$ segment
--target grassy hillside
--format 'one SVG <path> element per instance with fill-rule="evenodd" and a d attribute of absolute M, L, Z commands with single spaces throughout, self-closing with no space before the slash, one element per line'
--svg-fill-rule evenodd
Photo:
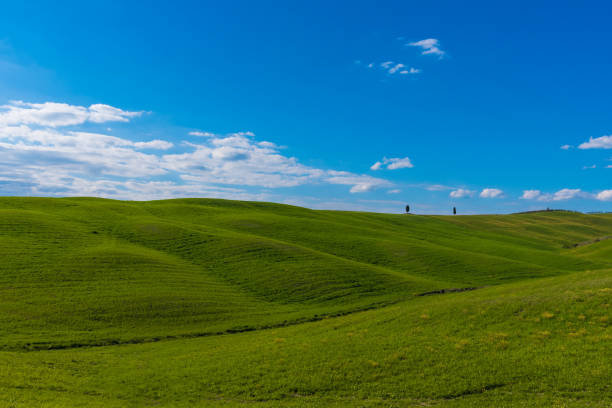
<path fill-rule="evenodd" d="M 612 215 L 551 212 L 495 216 L 425 216 L 319 211 L 276 204 L 203 199 L 132 202 L 92 199 L 0 198 L 0 361 L 0 406 L 142 406 L 235 405 L 242 402 L 257 406 L 408 406 L 419 403 L 464 406 L 607 406 L 612 403 L 610 384 L 612 267 Z M 419 296 L 447 288 L 480 288 L 459 293 Z"/>
<path fill-rule="evenodd" d="M 100 407 L 151 406 L 186 406 L 192 404 L 207 406 L 234 406 L 242 402 L 252 406 L 369 406 L 392 407 L 439 405 L 457 407 L 551 406 L 570 407 L 608 407 L 612 402 L 612 391 L 609 380 L 612 375 L 612 329 L 610 325 L 610 302 L 612 295 L 612 271 L 599 271 L 487 288 L 471 292 L 423 297 L 380 309 L 283 328 L 203 338 L 132 345 L 22 353 L 0 352 L 0 365 L 11 369 L 0 372 L 5 391 L 0 401 L 17 407 L 78 405 Z"/>

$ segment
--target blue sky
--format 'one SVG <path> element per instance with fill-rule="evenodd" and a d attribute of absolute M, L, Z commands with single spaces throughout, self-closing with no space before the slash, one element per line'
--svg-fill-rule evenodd
<path fill-rule="evenodd" d="M 418 213 L 448 213 L 455 205 L 460 213 L 504 213 L 549 207 L 589 211 L 612 211 L 612 49 L 611 6 L 606 2 L 438 2 L 273 2 L 269 1 L 187 2 L 27 2 L 3 3 L 0 28 L 0 195 L 91 196 L 127 199 L 148 199 L 201 196 L 274 201 L 319 208 L 401 212 L 407 203 Z"/>

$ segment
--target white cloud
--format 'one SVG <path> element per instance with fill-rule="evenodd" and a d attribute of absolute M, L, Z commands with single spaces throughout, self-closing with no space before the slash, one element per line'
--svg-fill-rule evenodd
<path fill-rule="evenodd" d="M 401 193 L 401 190 L 399 189 L 391 189 L 393 190 L 388 190 L 387 193 L 390 194 L 396 194 Z"/>
<path fill-rule="evenodd" d="M 553 193 L 543 193 L 539 190 L 525 190 L 522 195 L 520 199 L 525 199 L 541 201 L 563 201 L 572 199 L 577 198 L 593 198 L 589 193 L 584 192 L 580 189 L 571 189 L 565 188 Z"/>
<path fill-rule="evenodd" d="M 255 197 L 244 195 L 242 188 L 253 187 L 275 188 L 314 184 L 346 185 L 354 193 L 371 191 L 378 188 L 391 188 L 393 184 L 384 179 L 341 171 L 322 169 L 303 165 L 296 158 L 282 155 L 274 143 L 256 140 L 253 132 L 241 132 L 225 135 L 197 131 L 197 136 L 205 136 L 197 143 L 183 142 L 180 153 L 160 152 L 175 147 L 167 140 L 135 141 L 106 134 L 63 129 L 59 127 L 97 121 L 123 120 L 138 115 L 105 105 L 93 105 L 89 108 L 53 103 L 37 105 L 19 102 L 0 114 L 0 181 L 21 187 L 23 194 L 65 195 L 90 195 L 134 199 L 200 195 L 236 197 Z M 63 112 L 56 115 L 51 112 Z"/>
<path fill-rule="evenodd" d="M 568 150 L 572 148 L 572 146 L 568 144 L 564 145 L 563 144 L 560 148 L 564 150 Z"/>
<path fill-rule="evenodd" d="M 422 54 L 425 55 L 431 54 L 432 55 L 437 55 L 441 57 L 446 53 L 439 48 L 439 39 L 430 38 L 429 39 L 419 40 L 421 41 L 413 42 L 406 45 L 411 46 L 420 47 L 422 50 Z"/>
<path fill-rule="evenodd" d="M 593 165 L 587 166 L 583 166 L 582 169 L 584 170 L 591 169 L 595 169 L 597 167 L 594 163 Z"/>
<path fill-rule="evenodd" d="M 380 169 L 383 164 L 382 162 L 378 161 L 377 160 L 370 168 L 370 169 L 375 171 Z"/>
<path fill-rule="evenodd" d="M 216 136 L 214 133 L 198 131 L 190 131 L 192 132 L 187 133 L 192 136 L 205 137 L 212 137 Z"/>
<path fill-rule="evenodd" d="M 102 104 L 93 104 L 88 109 L 89 114 L 87 120 L 94 123 L 117 122 L 128 122 L 129 118 L 141 116 L 143 112 L 131 112 L 122 110 L 108 105 Z"/>
<path fill-rule="evenodd" d="M 554 193 L 552 199 L 554 201 L 559 201 L 572 199 L 582 195 L 582 191 L 579 189 L 569 189 L 565 188 Z"/>
<path fill-rule="evenodd" d="M 450 190 L 455 189 L 452 187 L 438 184 L 435 184 L 431 185 L 427 185 L 425 188 L 426 190 L 431 191 L 439 191 Z"/>
<path fill-rule="evenodd" d="M 158 140 L 147 142 L 134 142 L 129 140 L 107 135 L 95 133 L 71 131 L 60 131 L 51 128 L 33 129 L 25 125 L 0 127 L 0 161 L 5 164 L 12 163 L 23 168 L 39 168 L 44 170 L 48 167 L 55 167 L 82 174 L 142 177 L 156 175 L 165 174 L 166 170 L 161 167 L 160 158 L 156 155 L 139 152 L 135 149 L 166 149 L 173 146 L 170 142 Z"/>
<path fill-rule="evenodd" d="M 270 201 L 270 195 L 265 193 L 251 193 L 242 189 L 196 184 L 178 184 L 168 181 L 150 181 L 98 179 L 94 180 L 71 176 L 60 173 L 41 174 L 37 173 L 32 181 L 34 185 L 28 193 L 35 195 L 88 196 L 105 197 L 119 199 L 139 200 L 166 199 L 180 197 L 200 197 L 221 198 L 241 200 L 263 200 Z"/>
<path fill-rule="evenodd" d="M 402 158 L 388 158 L 384 157 L 381 161 L 378 161 L 369 168 L 372 170 L 377 170 L 382 169 L 384 165 L 389 170 L 393 170 L 405 168 L 411 168 L 415 166 L 411 162 L 411 161 L 408 157 Z"/>
<path fill-rule="evenodd" d="M 281 148 L 274 143 L 266 141 L 261 141 L 263 142 L 258 142 L 257 145 L 261 147 L 273 149 L 276 149 Z"/>
<path fill-rule="evenodd" d="M 408 68 L 405 64 L 401 63 L 395 63 L 395 65 L 393 61 L 387 61 L 377 65 L 392 75 L 398 73 L 402 75 L 409 74 L 419 74 L 423 70 L 412 67 Z M 373 68 L 375 64 L 371 63 L 366 66 L 369 68 Z"/>
<path fill-rule="evenodd" d="M 283 156 L 276 149 L 266 145 L 262 146 L 257 141 L 253 140 L 244 133 L 237 133 L 226 136 L 220 136 L 209 139 L 203 144 L 187 144 L 195 150 L 186 153 L 166 155 L 161 158 L 163 167 L 169 170 L 179 173 L 183 180 L 194 182 L 213 183 L 233 185 L 258 186 L 271 188 L 296 186 L 306 184 L 327 183 L 353 186 L 352 192 L 363 192 L 390 185 L 389 181 L 369 176 L 339 171 L 318 169 L 300 164 L 296 158 Z"/>
<path fill-rule="evenodd" d="M 244 131 L 240 132 L 237 132 L 236 135 L 245 136 L 253 137 L 256 135 L 253 132 L 249 131 Z"/>
<path fill-rule="evenodd" d="M 502 196 L 503 192 L 502 190 L 495 188 L 486 188 L 481 191 L 481 192 L 479 196 L 482 198 L 497 198 Z"/>
<path fill-rule="evenodd" d="M 607 136 L 603 136 L 596 138 L 591 137 L 588 142 L 583 143 L 578 146 L 579 149 L 612 149 L 612 135 Z"/>
<path fill-rule="evenodd" d="M 519 198 L 524 199 L 531 200 L 536 199 L 541 196 L 541 191 L 539 190 L 524 190 L 523 193 L 523 195 Z"/>
<path fill-rule="evenodd" d="M 44 103 L 27 103 L 19 101 L 13 101 L 6 105 L 0 106 L 0 125 L 8 126 L 15 125 L 34 125 L 52 128 L 66 126 L 83 124 L 87 122 L 97 123 L 114 122 L 128 122 L 130 118 L 141 116 L 143 112 L 135 112 L 125 111 L 108 105 L 100 104 L 95 104 L 88 107 L 76 106 L 63 103 L 46 102 Z"/>
<path fill-rule="evenodd" d="M 460 188 L 450 192 L 449 196 L 452 198 L 463 198 L 472 197 L 475 193 L 474 191 Z"/>
<path fill-rule="evenodd" d="M 351 186 L 350 193 L 360 193 L 372 191 L 375 187 L 375 185 L 366 183 L 361 183 L 363 184 L 357 184 L 352 187 Z"/>
<path fill-rule="evenodd" d="M 386 180 L 365 175 L 359 175 L 348 172 L 342 171 L 328 170 L 323 173 L 321 177 L 323 181 L 331 184 L 350 185 L 354 186 L 350 190 L 351 193 L 358 193 L 371 191 L 380 188 L 390 187 L 394 185 Z"/>
<path fill-rule="evenodd" d="M 153 141 L 145 142 L 133 142 L 132 146 L 141 149 L 167 150 L 173 147 L 173 143 L 162 140 L 151 140 Z"/>
<path fill-rule="evenodd" d="M 405 168 L 413 168 L 414 166 L 408 157 L 404 157 L 406 158 L 392 158 L 388 159 L 388 162 L 387 169 L 392 170 L 400 169 Z"/>
<path fill-rule="evenodd" d="M 402 68 L 406 67 L 405 66 L 404 64 L 399 63 L 394 66 L 395 67 L 390 68 L 388 72 L 391 74 L 393 74 Z"/>
<path fill-rule="evenodd" d="M 594 197 L 598 200 L 603 201 L 612 201 L 612 190 L 604 190 L 600 192 Z"/>
<path fill-rule="evenodd" d="M 404 70 L 400 71 L 400 74 L 417 74 L 422 72 L 422 70 L 421 69 L 411 68 L 408 70 Z"/>

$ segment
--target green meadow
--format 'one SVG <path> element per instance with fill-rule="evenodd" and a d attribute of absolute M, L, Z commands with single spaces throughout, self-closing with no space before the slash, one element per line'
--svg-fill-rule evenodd
<path fill-rule="evenodd" d="M 430 216 L 311 210 L 287 205 L 207 199 L 186 199 L 132 202 L 87 198 L 7 198 L 0 198 L 0 407 L 322 407 L 612 407 L 612 215 L 550 211 L 508 215 Z"/>

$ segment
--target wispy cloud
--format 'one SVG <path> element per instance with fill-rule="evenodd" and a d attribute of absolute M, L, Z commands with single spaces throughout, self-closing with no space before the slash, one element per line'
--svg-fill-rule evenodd
<path fill-rule="evenodd" d="M 402 75 L 413 75 L 418 74 L 422 72 L 422 70 L 413 67 L 409 67 L 405 64 L 401 63 L 396 63 L 392 61 L 386 61 L 379 64 L 371 63 L 367 64 L 367 68 L 373 68 L 377 66 L 381 68 L 391 75 L 397 74 Z"/>
<path fill-rule="evenodd" d="M 296 158 L 283 155 L 274 143 L 257 140 L 252 132 L 240 132 L 224 135 L 194 130 L 190 135 L 204 137 L 196 143 L 188 141 L 177 147 L 168 140 L 132 140 L 101 133 L 89 132 L 73 128 L 88 122 L 99 123 L 114 121 L 126 122 L 141 115 L 141 112 L 129 112 L 106 105 L 93 105 L 86 107 L 51 102 L 36 104 L 19 102 L 4 106 L 4 112 L 0 112 L 0 181 L 9 182 L 30 194 L 59 195 L 92 195 L 116 198 L 138 199 L 201 195 L 233 198 L 246 197 L 244 188 L 278 188 L 312 184 L 350 185 L 349 192 L 358 193 L 393 187 L 392 183 L 384 179 L 342 171 L 323 169 L 303 165 Z M 176 152 L 164 152 L 175 147 Z M 63 126 L 74 126 L 67 130 Z"/>
<path fill-rule="evenodd" d="M 498 198 L 502 196 L 503 195 L 503 191 L 499 189 L 495 188 L 484 188 L 479 195 L 482 198 Z"/>
<path fill-rule="evenodd" d="M 215 134 L 210 132 L 196 131 L 192 131 L 188 133 L 188 134 L 192 136 L 205 137 L 214 137 L 215 135 Z"/>
<path fill-rule="evenodd" d="M 412 68 L 412 67 L 408 70 L 403 70 L 399 72 L 399 73 L 403 75 L 410 74 L 418 74 L 422 72 L 422 70 L 420 69 Z"/>
<path fill-rule="evenodd" d="M 379 161 L 376 161 L 370 168 L 370 170 L 376 171 L 380 169 L 383 165 L 383 163 Z"/>
<path fill-rule="evenodd" d="M 426 190 L 431 191 L 439 191 L 452 190 L 455 188 L 454 187 L 438 184 L 433 184 L 429 185 L 426 185 L 425 188 Z"/>
<path fill-rule="evenodd" d="M 403 158 L 395 158 L 385 159 L 386 164 L 388 162 L 387 169 L 392 170 L 400 169 L 405 168 L 413 168 L 414 166 L 411 162 L 411 160 L 407 157 Z"/>
<path fill-rule="evenodd" d="M 372 170 L 379 170 L 386 167 L 386 169 L 391 170 L 406 168 L 410 168 L 414 167 L 411 161 L 408 157 L 402 158 L 387 158 L 385 157 L 380 161 L 375 162 L 370 168 Z"/>
<path fill-rule="evenodd" d="M 579 149 L 612 149 L 612 135 L 607 136 L 603 136 L 596 138 L 591 137 L 588 142 L 583 143 L 578 146 Z"/>
<path fill-rule="evenodd" d="M 583 191 L 580 189 L 573 189 L 565 188 L 553 193 L 543 193 L 539 190 L 524 190 L 523 195 L 519 198 L 527 200 L 548 201 L 563 201 L 578 198 L 592 198 L 592 195 Z"/>
<path fill-rule="evenodd" d="M 524 190 L 522 196 L 520 197 L 521 199 L 532 200 L 536 199 L 541 196 L 541 191 L 539 190 Z"/>
<path fill-rule="evenodd" d="M 365 183 L 360 183 L 362 184 L 357 184 L 350 188 L 350 193 L 362 193 L 371 191 L 375 189 L 376 185 L 375 184 Z"/>
<path fill-rule="evenodd" d="M 405 66 L 404 64 L 399 63 L 387 71 L 391 74 L 393 74 L 395 73 L 402 68 L 406 67 Z"/>
<path fill-rule="evenodd" d="M 449 196 L 452 198 L 466 198 L 474 196 L 475 192 L 471 190 L 459 188 L 450 192 Z"/>
<path fill-rule="evenodd" d="M 579 197 L 584 195 L 581 189 L 571 189 L 565 188 L 563 189 L 558 191 L 553 194 L 552 200 L 554 201 L 558 201 L 567 200 Z"/>
<path fill-rule="evenodd" d="M 564 144 L 566 145 L 562 145 L 560 148 L 564 150 L 568 150 L 572 148 L 574 146 L 572 146 L 568 144 Z"/>
<path fill-rule="evenodd" d="M 426 39 L 414 42 L 408 43 L 407 46 L 412 46 L 421 48 L 422 50 L 421 54 L 426 55 L 438 55 L 440 58 L 446 54 L 442 49 L 441 51 L 439 41 L 440 40 L 433 38 Z"/>
<path fill-rule="evenodd" d="M 232 185 L 255 186 L 274 188 L 323 183 L 353 186 L 349 190 L 354 193 L 370 191 L 380 187 L 390 187 L 391 183 L 383 179 L 341 171 L 319 169 L 303 165 L 295 158 L 282 155 L 273 143 L 255 141 L 251 132 L 241 132 L 223 136 L 219 135 L 206 139 L 205 143 L 188 144 L 193 150 L 185 153 L 163 156 L 162 160 L 165 167 L 178 173 L 182 179 L 190 182 L 213 183 Z"/>
<path fill-rule="evenodd" d="M 51 102 L 41 103 L 27 103 L 20 101 L 13 101 L 8 104 L 0 106 L 0 125 L 35 125 L 54 128 L 66 126 L 83 124 L 87 122 L 97 123 L 112 122 L 127 122 L 132 118 L 143 115 L 142 111 L 134 112 L 122 110 L 108 105 L 100 104 L 94 104 L 88 107 L 76 106 L 63 103 L 55 103 Z"/>

